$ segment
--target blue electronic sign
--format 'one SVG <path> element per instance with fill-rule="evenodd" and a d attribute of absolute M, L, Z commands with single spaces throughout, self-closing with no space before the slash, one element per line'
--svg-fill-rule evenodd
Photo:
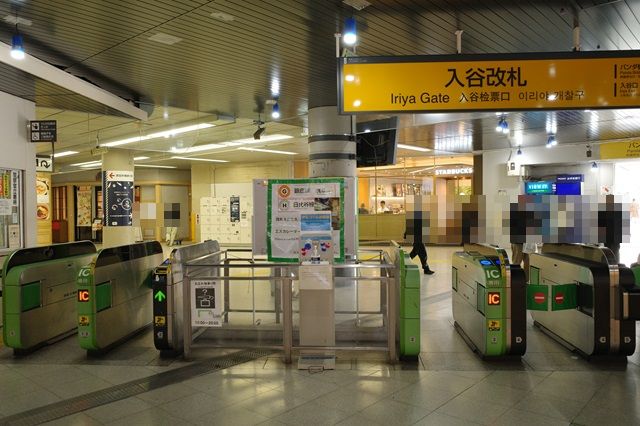
<path fill-rule="evenodd" d="M 548 181 L 538 181 L 536 182 L 525 182 L 525 194 L 555 194 L 555 183 Z"/>

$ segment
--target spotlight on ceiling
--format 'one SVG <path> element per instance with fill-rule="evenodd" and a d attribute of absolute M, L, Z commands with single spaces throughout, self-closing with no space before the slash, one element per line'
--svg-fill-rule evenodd
<path fill-rule="evenodd" d="M 557 145 L 557 140 L 555 136 L 556 135 L 550 134 L 548 137 L 546 145 L 547 148 L 553 147 L 553 146 Z"/>
<path fill-rule="evenodd" d="M 273 105 L 271 114 L 272 118 L 276 119 L 280 118 L 279 103 L 276 101 Z"/>
<path fill-rule="evenodd" d="M 598 165 L 595 161 L 592 163 L 591 170 L 593 172 L 597 172 L 598 170 Z"/>
<path fill-rule="evenodd" d="M 346 19 L 345 21 L 343 33 L 343 40 L 344 44 L 350 46 L 354 45 L 357 41 L 356 24 L 355 18 L 351 17 Z"/>
<path fill-rule="evenodd" d="M 20 60 L 24 59 L 25 55 L 23 40 L 23 36 L 17 33 L 17 24 L 16 27 L 16 32 L 12 38 L 12 46 L 10 54 L 13 59 Z"/>
<path fill-rule="evenodd" d="M 520 156 L 522 155 L 522 151 L 520 147 L 518 147 L 518 149 L 516 153 L 516 155 Z"/>

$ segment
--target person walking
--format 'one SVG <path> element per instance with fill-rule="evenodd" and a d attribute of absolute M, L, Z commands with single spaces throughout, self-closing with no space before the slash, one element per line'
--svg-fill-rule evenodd
<path fill-rule="evenodd" d="M 409 255 L 412 260 L 415 256 L 419 257 L 424 273 L 424 274 L 431 275 L 435 273 L 435 271 L 431 270 L 427 262 L 428 257 L 425 245 L 424 245 L 422 237 L 422 220 L 421 216 L 422 212 L 416 211 L 414 215 L 413 225 L 413 241 L 414 239 L 412 249 Z"/>

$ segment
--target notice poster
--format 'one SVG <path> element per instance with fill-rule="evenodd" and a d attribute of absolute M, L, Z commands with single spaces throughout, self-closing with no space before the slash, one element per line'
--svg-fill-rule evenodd
<path fill-rule="evenodd" d="M 103 224 L 106 226 L 132 226 L 133 220 L 133 208 L 134 188 L 133 184 L 134 176 L 134 171 L 103 171 L 103 195 L 104 217 Z"/>
<path fill-rule="evenodd" d="M 297 262 L 299 258 L 299 244 L 301 228 L 301 215 L 320 212 L 331 213 L 331 235 L 333 240 L 334 260 L 340 262 L 344 262 L 344 178 L 319 178 L 317 179 L 273 180 L 268 181 L 267 249 L 268 259 L 272 261 L 289 262 Z M 315 217 L 305 215 L 305 224 L 311 227 L 320 225 L 323 220 L 310 220 Z"/>
<path fill-rule="evenodd" d="M 223 302 L 220 293 L 220 288 L 218 280 L 192 280 L 191 283 L 192 310 L 191 314 L 193 326 L 204 327 L 222 327 L 221 315 L 222 313 L 221 306 Z"/>
<path fill-rule="evenodd" d="M 76 226 L 83 227 L 90 227 L 92 224 L 92 186 L 78 186 L 76 192 L 77 207 L 76 210 Z"/>
<path fill-rule="evenodd" d="M 36 177 L 37 210 L 37 220 L 50 220 L 50 200 L 51 184 L 50 175 L 43 173 L 38 173 Z"/>

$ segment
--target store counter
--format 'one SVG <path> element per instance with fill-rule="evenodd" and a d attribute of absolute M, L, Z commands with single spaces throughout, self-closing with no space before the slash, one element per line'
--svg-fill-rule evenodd
<path fill-rule="evenodd" d="M 406 213 L 399 214 L 384 213 L 380 214 L 358 214 L 358 235 L 360 241 L 369 240 L 393 240 L 400 241 L 404 240 L 404 236 L 406 223 Z"/>

